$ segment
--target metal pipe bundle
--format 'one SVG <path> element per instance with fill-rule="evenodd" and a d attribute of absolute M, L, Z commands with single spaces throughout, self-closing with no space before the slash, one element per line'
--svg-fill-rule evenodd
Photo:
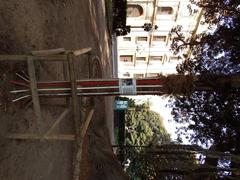
<path fill-rule="evenodd" d="M 77 83 L 77 96 L 105 96 L 128 95 L 160 95 L 164 93 L 161 90 L 163 86 L 161 80 L 157 78 L 148 78 L 144 79 L 103 79 L 81 80 L 77 80 L 76 85 Z M 69 81 L 52 81 L 48 82 L 37 82 L 38 93 L 40 97 L 63 97 L 71 95 L 71 85 Z M 28 79 L 20 78 L 24 80 L 18 81 L 10 81 L 10 83 L 19 87 L 25 87 L 23 88 L 10 91 L 13 94 L 20 94 L 21 96 L 12 101 L 15 102 L 27 98 L 31 97 L 31 92 Z"/>

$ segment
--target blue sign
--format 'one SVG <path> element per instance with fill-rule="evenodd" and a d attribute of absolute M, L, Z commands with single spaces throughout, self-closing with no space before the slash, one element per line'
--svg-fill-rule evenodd
<path fill-rule="evenodd" d="M 115 109 L 118 110 L 127 110 L 128 108 L 128 101 L 126 101 L 116 100 L 115 103 Z"/>

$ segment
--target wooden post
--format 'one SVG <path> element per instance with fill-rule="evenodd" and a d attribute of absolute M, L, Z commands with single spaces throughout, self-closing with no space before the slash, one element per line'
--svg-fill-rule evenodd
<path fill-rule="evenodd" d="M 43 135 L 43 125 L 41 111 L 39 99 L 37 87 L 36 78 L 34 63 L 33 57 L 32 56 L 28 56 L 27 59 L 28 66 L 28 70 L 30 81 L 31 93 L 32 95 L 33 107 L 35 114 L 36 118 L 36 122 L 38 131 L 41 136 Z"/>
<path fill-rule="evenodd" d="M 86 133 L 91 120 L 93 115 L 94 111 L 95 110 L 91 109 L 86 119 L 82 124 L 80 131 L 79 141 L 76 154 L 76 162 L 74 166 L 73 179 L 74 180 L 79 180 L 80 178 L 80 165 L 82 157 L 83 145 L 83 143 L 84 137 Z"/>
<path fill-rule="evenodd" d="M 66 50 L 63 48 L 59 48 L 57 49 L 52 49 L 46 50 L 32 51 L 32 54 L 35 56 L 46 56 L 60 54 L 65 52 Z"/>
<path fill-rule="evenodd" d="M 73 170 L 73 179 L 75 180 L 79 180 L 80 171 L 80 167 L 81 157 L 79 157 L 77 152 L 80 147 L 80 129 L 81 125 L 80 118 L 80 107 L 77 95 L 77 88 L 75 71 L 74 66 L 73 53 L 68 53 L 69 72 L 71 83 L 71 91 L 72 99 L 73 113 L 73 117 L 75 125 L 75 129 L 76 153 L 75 151 L 74 156 L 73 163 L 74 161 Z"/>
<path fill-rule="evenodd" d="M 69 70 L 71 85 L 72 104 L 73 108 L 73 117 L 75 124 L 75 130 L 76 134 L 80 134 L 80 107 L 77 95 L 77 88 L 76 77 L 74 67 L 73 54 L 71 53 L 69 53 L 68 56 Z"/>
<path fill-rule="evenodd" d="M 76 57 L 77 56 L 88 53 L 93 49 L 91 48 L 84 48 L 82 49 L 81 49 L 73 51 L 73 53 Z"/>

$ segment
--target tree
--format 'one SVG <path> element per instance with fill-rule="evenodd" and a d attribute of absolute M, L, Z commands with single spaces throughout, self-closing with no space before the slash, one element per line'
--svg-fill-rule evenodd
<path fill-rule="evenodd" d="M 210 73 L 219 75 L 220 74 L 239 74 L 240 70 L 239 62 L 239 53 L 240 47 L 238 42 L 239 38 L 239 2 L 235 1 L 215 1 L 202 0 L 198 1 L 192 1 L 192 3 L 202 8 L 203 8 L 204 23 L 209 23 L 209 29 L 213 29 L 191 37 L 185 37 L 181 32 L 181 27 L 177 27 L 172 30 L 172 35 L 175 36 L 173 41 L 172 48 L 175 53 L 188 49 L 189 54 L 185 54 L 183 63 L 178 66 L 177 69 L 179 73 L 183 73 L 198 74 L 209 82 L 213 79 L 208 79 L 208 74 Z M 176 96 L 172 102 L 174 119 L 177 123 L 186 124 L 177 130 L 179 134 L 185 134 L 193 142 L 199 142 L 203 144 L 209 144 L 216 149 L 224 152 L 228 151 L 236 154 L 240 153 L 240 145 L 237 140 L 240 136 L 239 126 L 240 128 L 240 112 L 239 107 L 240 103 L 239 98 L 239 86 L 235 87 L 234 89 L 226 84 L 219 89 L 217 84 L 213 91 L 199 91 L 195 92 L 190 96 Z M 231 163 L 232 168 L 234 164 L 235 163 Z"/>
<path fill-rule="evenodd" d="M 127 112 L 126 115 L 126 145 L 130 145 L 145 146 L 151 144 L 158 144 L 170 141 L 170 137 L 165 128 L 163 124 L 163 120 L 161 116 L 157 113 L 153 111 L 150 110 L 150 106 L 148 102 L 143 103 L 138 105 L 134 103 L 132 107 L 133 109 Z"/>
<path fill-rule="evenodd" d="M 239 76 L 240 70 L 240 47 L 239 43 L 240 37 L 240 10 L 239 1 L 233 0 L 192 0 L 191 3 L 202 9 L 203 19 L 201 23 L 205 23 L 209 26 L 206 31 L 200 34 L 193 34 L 187 37 L 181 32 L 181 26 L 173 27 L 171 34 L 173 38 L 173 43 L 171 47 L 175 54 L 186 52 L 182 57 L 184 62 L 177 66 L 178 73 L 197 75 L 210 82 L 212 79 L 208 80 L 208 74 L 215 74 L 217 77 L 221 74 Z M 217 150 L 224 152 L 230 152 L 236 154 L 240 154 L 240 145 L 237 139 L 240 137 L 240 101 L 239 97 L 240 87 L 236 87 L 228 86 L 227 82 L 221 89 L 217 84 L 213 91 L 197 91 L 188 96 L 175 96 L 171 103 L 173 116 L 175 121 L 183 125 L 182 127 L 178 129 L 178 134 L 185 134 L 192 142 L 206 144 L 213 147 Z M 230 165 L 232 168 L 240 166 L 231 161 Z"/>
<path fill-rule="evenodd" d="M 194 170 L 191 170 L 195 162 L 194 158 L 187 154 L 176 151 L 173 153 L 167 148 L 159 153 L 151 153 L 151 150 L 157 145 L 161 144 L 159 140 L 163 135 L 153 137 L 154 127 L 158 127 L 159 121 L 154 113 L 149 112 L 149 104 L 147 103 L 141 105 L 137 105 L 132 101 L 130 99 L 130 105 L 133 109 L 129 111 L 126 118 L 127 130 L 127 146 L 130 146 L 127 156 L 131 163 L 127 169 L 132 177 L 140 177 L 143 179 L 155 179 L 161 177 L 160 179 L 181 179 L 190 173 L 196 173 L 198 170 L 207 176 L 217 172 L 217 167 L 200 167 L 200 170 L 197 166 Z M 164 94 L 187 95 L 193 91 L 202 92 L 218 90 L 225 91 L 225 86 L 229 87 L 231 92 L 234 94 L 236 89 L 240 87 L 240 76 L 216 75 L 209 74 L 204 76 L 180 75 L 160 76 L 159 78 L 162 85 L 163 85 L 161 90 Z M 214 162 L 219 160 L 215 158 Z M 181 163 L 182 159 L 185 161 Z M 154 123 L 148 123 L 152 121 Z M 156 131 L 157 133 L 162 131 Z M 168 155 L 170 152 L 172 155 Z M 148 146 L 153 145 L 155 146 Z"/>
<path fill-rule="evenodd" d="M 190 140 L 196 143 L 200 143 L 208 145 L 210 144 L 214 144 L 218 150 L 224 151 L 228 151 L 239 154 L 240 152 L 240 145 L 238 140 L 237 140 L 240 135 L 240 112 L 239 107 L 240 103 L 239 94 L 232 93 L 228 95 L 225 95 L 214 92 L 196 92 L 189 97 L 176 97 L 173 106 L 173 112 L 174 120 L 179 123 L 186 124 L 186 126 L 182 126 L 178 131 L 181 135 L 182 134 L 190 136 Z M 195 132 L 188 135 L 188 130 Z"/>
<path fill-rule="evenodd" d="M 126 158 L 130 162 L 129 166 L 127 170 L 131 177 L 148 177 L 147 179 L 151 177 L 154 170 L 148 163 L 150 159 L 147 160 L 144 155 L 147 148 L 158 145 L 170 142 L 170 136 L 165 129 L 162 118 L 159 114 L 155 112 L 150 110 L 149 102 L 145 102 L 141 104 L 137 104 L 131 99 L 129 99 L 130 109 L 126 114 L 125 122 L 126 124 Z"/>
<path fill-rule="evenodd" d="M 141 179 L 153 180 L 152 179 L 167 180 L 200 179 L 213 179 L 211 180 L 219 179 L 223 179 L 227 173 L 231 174 L 239 172 L 239 169 L 231 168 L 224 164 L 227 164 L 230 158 L 232 162 L 239 162 L 240 157 L 215 151 L 216 150 L 206 150 L 197 145 L 185 145 L 170 143 L 147 148 L 142 153 L 140 157 L 142 161 L 141 162 L 141 166 L 136 166 L 138 167 L 137 172 L 135 167 L 135 171 L 138 174 L 134 174 L 134 177 L 138 177 Z M 210 162 L 218 162 L 218 160 L 221 160 L 221 166 L 217 166 Z"/>
<path fill-rule="evenodd" d="M 193 74 L 206 72 L 207 71 L 213 73 L 220 73 L 229 74 L 229 70 L 230 68 L 233 72 L 230 73 L 240 73 L 240 50 L 239 52 L 240 47 L 239 43 L 240 37 L 240 14 L 239 1 L 231 0 L 226 1 L 224 0 L 191 0 L 192 4 L 196 5 L 200 8 L 204 8 L 202 10 L 203 20 L 200 22 L 203 24 L 207 24 L 208 28 L 205 32 L 198 34 L 194 31 L 191 36 L 184 35 L 181 31 L 181 26 L 177 26 L 171 30 L 171 34 L 173 41 L 171 47 L 175 54 L 180 53 L 184 50 L 188 49 L 188 54 L 183 54 L 184 62 L 176 69 L 181 73 L 193 73 Z"/>
<path fill-rule="evenodd" d="M 224 20 L 228 20 L 232 17 L 237 19 L 240 14 L 239 3 L 239 1 L 233 0 L 227 0 L 229 1 L 221 0 L 190 0 L 190 1 L 192 4 L 204 9 L 204 14 L 203 14 L 205 19 L 204 23 L 206 23 L 210 26 L 218 24 L 219 26 L 223 19 Z"/>
<path fill-rule="evenodd" d="M 191 55 L 185 55 L 185 59 L 183 63 L 178 66 L 178 72 L 182 73 L 199 74 L 206 79 L 208 78 L 207 73 L 220 74 L 238 74 L 240 70 L 239 60 L 240 56 L 240 47 L 238 41 L 240 37 L 239 14 L 240 13 L 239 2 L 231 0 L 227 1 L 221 0 L 192 0 L 191 2 L 203 9 L 204 23 L 208 23 L 210 29 L 214 27 L 216 29 L 211 32 L 204 32 L 198 35 L 186 38 L 181 32 L 181 27 L 178 26 L 172 30 L 172 34 L 176 34 L 173 40 L 172 48 L 175 53 L 179 53 L 183 49 L 189 48 Z M 203 142 L 213 141 L 218 144 L 220 144 L 216 142 L 221 140 L 225 144 L 227 138 L 234 144 L 236 144 L 234 138 L 239 134 L 238 130 L 239 122 L 239 96 L 239 86 L 233 91 L 226 83 L 224 88 L 220 89 L 216 87 L 215 92 L 204 91 L 206 92 L 195 92 L 191 97 L 176 97 L 173 109 L 174 118 L 178 123 L 191 122 L 188 127 L 189 129 L 194 130 L 195 134 L 191 136 L 191 139 Z M 228 144 L 229 148 L 233 146 Z M 237 152 L 236 148 L 232 148 Z M 220 136 L 220 139 L 215 138 Z M 181 129 L 186 130 L 186 128 Z"/>

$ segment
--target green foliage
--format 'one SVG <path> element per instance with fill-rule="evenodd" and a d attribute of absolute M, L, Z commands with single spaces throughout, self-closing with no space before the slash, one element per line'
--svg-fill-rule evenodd
<path fill-rule="evenodd" d="M 240 74 L 240 53 L 239 41 L 240 37 L 240 14 L 239 1 L 231 0 L 227 1 L 223 0 L 191 0 L 191 3 L 203 9 L 202 14 L 204 18 L 203 22 L 208 24 L 209 29 L 214 28 L 215 30 L 203 32 L 203 33 L 189 37 L 185 37 L 181 31 L 181 27 L 178 26 L 172 29 L 172 35 L 174 35 L 172 50 L 176 53 L 178 53 L 189 48 L 191 55 L 184 55 L 185 59 L 183 63 L 177 67 L 179 73 L 201 74 L 206 79 L 211 79 L 207 77 L 209 73 L 216 74 Z M 240 135 L 239 126 L 240 128 L 240 116 L 239 107 L 240 103 L 239 98 L 239 89 L 233 89 L 226 85 L 224 89 L 220 91 L 216 86 L 215 92 L 195 92 L 189 97 L 176 96 L 172 103 L 174 119 L 177 123 L 186 124 L 186 126 L 178 129 L 178 133 L 187 135 L 189 129 L 194 132 L 187 136 L 194 142 L 200 142 L 206 144 L 210 142 L 222 151 L 228 151 L 236 153 L 240 153 L 239 144 L 237 140 Z"/>
<path fill-rule="evenodd" d="M 125 121 L 126 125 L 126 145 L 131 145 L 144 146 L 152 144 L 161 144 L 170 141 L 170 137 L 165 128 L 163 124 L 163 120 L 161 116 L 157 113 L 153 111 L 151 111 L 149 106 L 149 102 L 146 102 L 142 104 L 138 105 L 131 99 L 129 100 L 130 108 L 131 110 L 126 113 L 126 117 Z"/>
<path fill-rule="evenodd" d="M 190 0 L 190 1 L 192 4 L 204 9 L 204 13 L 203 15 L 205 19 L 204 23 L 205 23 L 209 24 L 209 26 L 218 25 L 222 22 L 223 19 L 227 19 L 230 17 L 236 17 L 240 15 L 239 2 L 239 0 Z M 192 9 L 191 7 L 190 10 Z"/>
<path fill-rule="evenodd" d="M 240 71 L 240 15 L 239 0 L 191 0 L 191 5 L 195 5 L 201 8 L 204 19 L 199 23 L 208 25 L 208 30 L 200 34 L 194 34 L 190 37 L 186 37 L 181 31 L 182 30 L 180 26 L 173 28 L 171 34 L 173 38 L 172 50 L 177 54 L 183 52 L 190 52 L 181 57 L 185 60 L 177 67 L 178 73 L 204 75 L 207 80 L 211 79 L 205 74 L 234 74 L 239 75 Z M 234 89 L 230 86 L 226 85 L 223 91 L 216 87 L 214 88 L 215 92 L 205 91 L 193 93 L 190 97 L 177 96 L 171 102 L 173 109 L 172 113 L 176 122 L 183 125 L 178 130 L 179 135 L 185 134 L 193 143 L 208 144 L 216 150 L 229 153 L 240 154 L 240 145 L 239 141 L 240 133 L 240 110 L 239 87 Z M 239 167 L 239 163 L 237 166 L 231 161 L 231 168 Z M 215 159 L 215 168 L 217 165 L 219 159 Z"/>
<path fill-rule="evenodd" d="M 182 124 L 186 125 L 178 129 L 178 133 L 189 137 L 192 142 L 197 143 L 199 142 L 206 145 L 210 142 L 220 151 L 227 151 L 239 154 L 240 152 L 240 143 L 237 138 L 240 137 L 240 102 L 239 95 L 234 93 L 230 93 L 220 94 L 216 92 L 196 92 L 189 97 L 176 97 L 172 106 L 173 108 L 172 113 L 176 122 Z M 189 134 L 189 130 L 194 133 Z"/>
<path fill-rule="evenodd" d="M 160 145 L 158 146 L 145 148 L 145 150 L 135 156 L 135 159 L 132 159 L 132 163 L 133 165 L 128 168 L 133 168 L 128 172 L 134 173 L 131 177 L 138 177 L 143 180 L 153 180 L 157 179 L 166 180 L 180 180 L 184 179 L 185 175 L 187 175 L 197 168 L 197 164 L 198 162 L 195 155 L 191 149 L 187 149 L 191 146 L 186 145 L 172 144 L 166 145 Z"/>
<path fill-rule="evenodd" d="M 206 31 L 199 34 L 196 34 L 197 31 L 192 32 L 192 35 L 187 35 L 182 32 L 182 26 L 177 26 L 172 29 L 171 34 L 173 41 L 171 48 L 176 54 L 180 53 L 179 56 L 183 52 L 188 52 L 182 55 L 184 62 L 177 67 L 178 72 L 183 73 L 202 73 L 207 71 L 213 73 L 222 73 L 226 74 L 233 73 L 240 73 L 240 67 L 239 65 L 240 61 L 240 47 L 239 43 L 240 37 L 240 14 L 239 1 L 233 0 L 191 0 L 193 6 L 194 5 L 203 8 L 199 14 L 203 16 L 203 20 L 199 19 L 200 23 L 203 24 L 205 23 L 208 28 Z"/>
<path fill-rule="evenodd" d="M 147 179 L 152 179 L 149 177 L 154 177 L 152 173 L 155 173 L 154 167 L 150 166 L 150 163 L 154 157 L 147 158 L 146 153 L 146 149 L 150 147 L 170 142 L 170 136 L 165 129 L 162 118 L 159 114 L 155 112 L 150 110 L 150 106 L 149 101 L 141 104 L 136 104 L 133 99 L 123 99 L 129 101 L 129 105 L 130 109 L 126 114 L 125 122 L 126 124 L 126 159 L 130 160 L 130 166 L 126 169 L 132 178 L 143 177 L 148 177 Z"/>

